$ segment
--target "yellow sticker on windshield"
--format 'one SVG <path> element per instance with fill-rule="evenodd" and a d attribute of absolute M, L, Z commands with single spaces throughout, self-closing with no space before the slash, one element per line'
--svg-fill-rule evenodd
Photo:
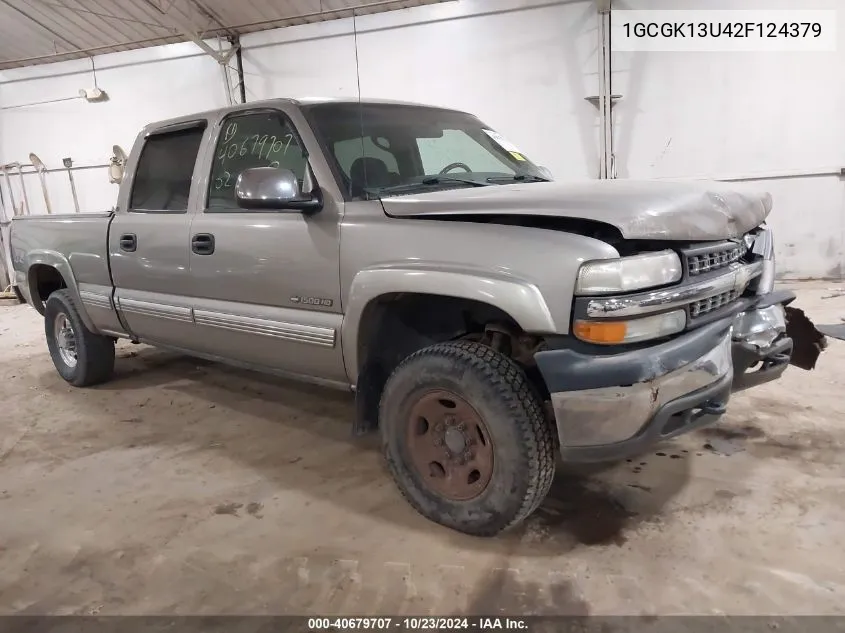
<path fill-rule="evenodd" d="M 521 153 L 513 151 L 511 151 L 510 154 L 513 158 L 519 161 L 525 161 L 527 160 Z"/>

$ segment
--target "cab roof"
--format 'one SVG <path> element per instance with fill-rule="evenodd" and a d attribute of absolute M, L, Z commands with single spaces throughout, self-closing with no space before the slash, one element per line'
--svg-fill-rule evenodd
<path fill-rule="evenodd" d="M 374 104 L 397 105 L 432 108 L 440 108 L 438 106 L 398 100 L 379 99 L 334 97 L 303 97 L 301 98 L 278 98 L 256 101 L 203 111 L 159 121 L 153 122 L 145 126 L 142 132 L 145 135 L 161 130 L 161 129 L 218 117 L 232 112 L 276 105 L 283 103 L 298 106 L 308 106 L 331 103 L 340 104 Z"/>

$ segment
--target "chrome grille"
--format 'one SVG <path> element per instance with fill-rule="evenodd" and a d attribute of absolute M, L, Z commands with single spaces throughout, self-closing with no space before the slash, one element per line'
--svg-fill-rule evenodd
<path fill-rule="evenodd" d="M 723 243 L 705 251 L 686 255 L 688 273 L 690 277 L 727 267 L 733 263 L 738 261 L 744 254 L 744 246 L 734 243 Z"/>
<path fill-rule="evenodd" d="M 737 290 L 730 290 L 705 299 L 695 301 L 689 304 L 690 316 L 693 319 L 703 316 L 709 313 L 717 310 L 727 305 L 737 299 L 741 293 Z"/>

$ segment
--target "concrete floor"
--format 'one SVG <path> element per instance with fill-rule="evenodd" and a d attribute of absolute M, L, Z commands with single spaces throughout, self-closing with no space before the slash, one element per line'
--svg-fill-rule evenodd
<path fill-rule="evenodd" d="M 845 603 L 845 343 L 833 342 L 814 373 L 789 368 L 782 382 L 737 395 L 721 425 L 683 438 L 632 462 L 584 473 L 560 472 L 546 504 L 518 530 L 494 539 L 473 539 L 425 521 L 404 503 L 382 465 L 375 438 L 352 439 L 353 398 L 121 342 L 114 382 L 85 391 L 69 387 L 56 375 L 45 347 L 41 318 L 27 306 L 4 306 L 0 316 L 0 613 L 145 614 L 292 613 L 303 614 L 448 613 L 557 614 L 843 614 Z M 798 303 L 818 322 L 838 322 L 845 313 L 845 297 L 825 299 L 833 283 L 801 284 Z"/>

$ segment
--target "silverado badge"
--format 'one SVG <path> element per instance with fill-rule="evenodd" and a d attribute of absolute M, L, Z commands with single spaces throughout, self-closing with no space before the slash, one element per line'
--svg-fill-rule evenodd
<path fill-rule="evenodd" d="M 331 307 L 333 304 L 333 300 L 319 297 L 311 297 L 291 296 L 290 301 L 297 304 L 310 305 L 324 307 Z"/>

